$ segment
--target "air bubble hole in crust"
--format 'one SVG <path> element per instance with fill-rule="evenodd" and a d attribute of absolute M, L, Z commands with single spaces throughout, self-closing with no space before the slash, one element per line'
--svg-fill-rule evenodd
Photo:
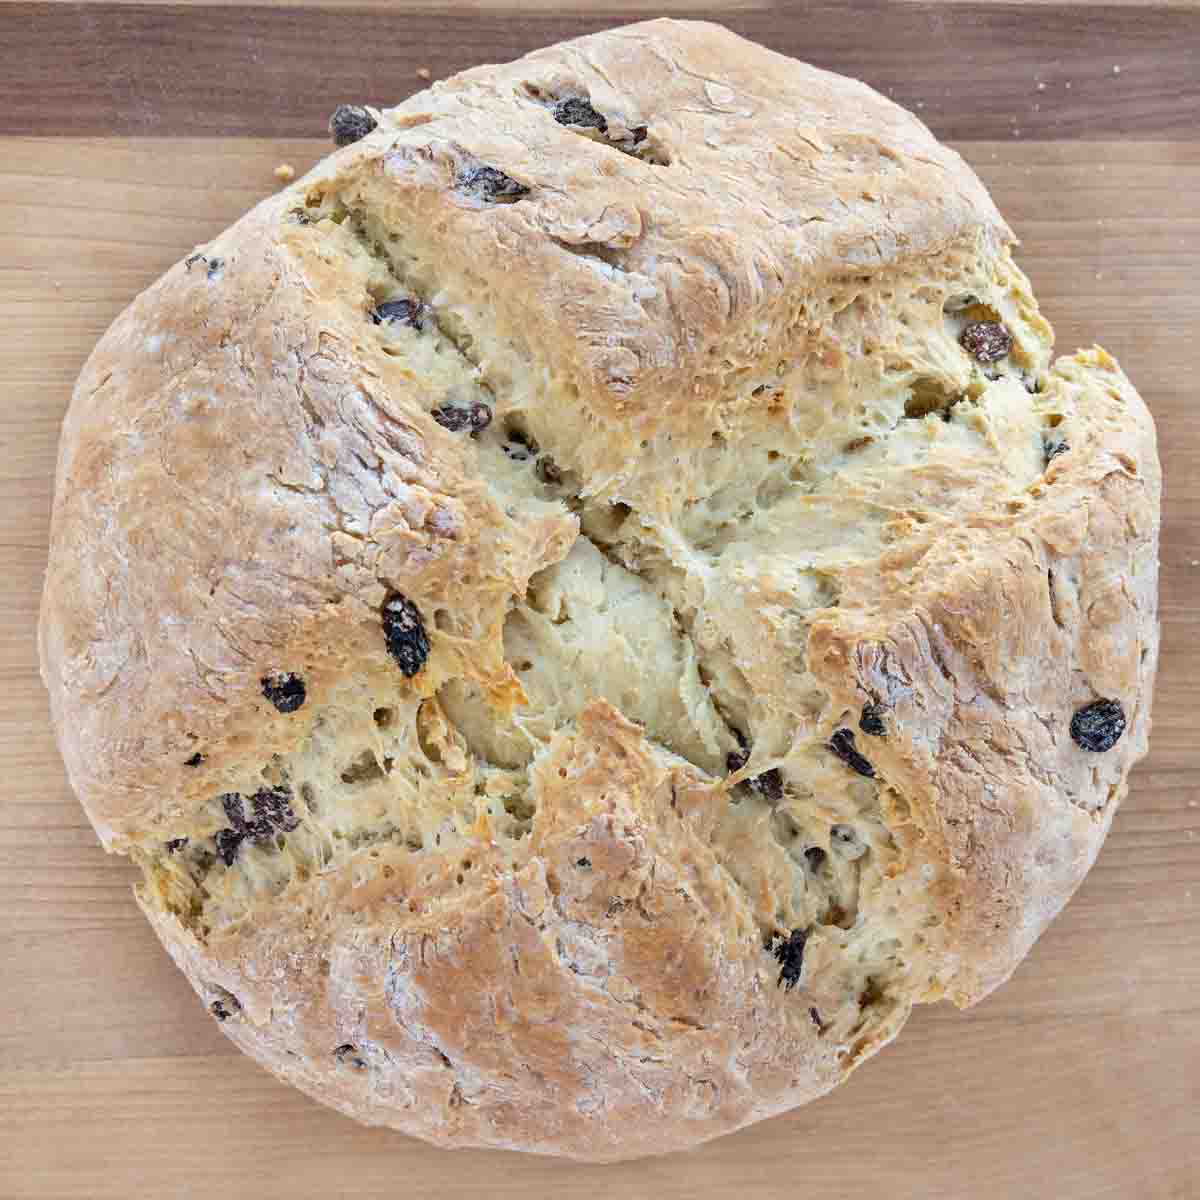
<path fill-rule="evenodd" d="M 360 785 L 373 782 L 383 778 L 385 774 L 372 749 L 366 749 L 359 754 L 342 772 L 340 777 L 343 783 L 350 785 Z"/>
<path fill-rule="evenodd" d="M 945 415 L 961 396 L 949 389 L 943 381 L 930 377 L 923 377 L 914 381 L 910 390 L 910 395 L 904 404 L 904 416 L 909 419 L 922 419 L 934 413 Z"/>

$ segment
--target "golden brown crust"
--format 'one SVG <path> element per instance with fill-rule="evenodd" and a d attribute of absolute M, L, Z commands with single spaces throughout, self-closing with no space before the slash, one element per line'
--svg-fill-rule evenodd
<path fill-rule="evenodd" d="M 376 132 L 333 155 L 157 282 L 115 322 L 83 370 L 63 432 L 39 642 L 56 728 L 72 782 L 106 845 L 135 855 L 147 875 L 138 899 L 166 947 L 237 1044 L 287 1080 L 354 1116 L 441 1141 L 612 1159 L 686 1146 L 820 1095 L 895 1034 L 915 1001 L 973 1002 L 1006 978 L 1094 861 L 1146 738 L 1156 653 L 1158 470 L 1151 417 L 1115 363 L 1100 349 L 1050 363 L 1050 332 L 1008 250 L 1012 237 L 972 172 L 912 117 L 862 85 L 790 61 L 707 24 L 658 21 L 601 34 L 447 80 L 380 115 Z M 409 674 L 389 654 L 380 610 L 397 591 L 419 612 L 431 650 Z M 1129 726 L 1111 751 L 1089 754 L 1070 738 L 1071 714 L 1099 697 L 1120 700 Z M 288 821 L 221 845 L 231 793 L 286 792 Z M 963 325 L 1002 322 L 1014 343 L 1000 361 L 979 363 L 959 343 Z M 262 680 L 289 672 L 305 681 L 299 709 L 277 711 Z M 400 295 L 424 306 L 410 328 L 371 319 Z M 471 436 L 445 414 L 474 407 L 490 422 Z M 565 99 L 590 105 L 589 126 L 554 119 Z M 878 707 L 883 735 L 857 728 L 864 704 Z"/>
<path fill-rule="evenodd" d="M 1001 238 L 1008 232 L 975 176 L 912 116 L 860 83 L 798 64 L 708 24 L 659 21 L 550 48 L 510 66 L 466 72 L 408 100 L 364 143 L 332 156 L 297 184 L 266 201 L 195 259 L 175 267 L 120 316 L 84 369 L 63 431 L 47 600 L 48 678 L 58 723 L 72 728 L 67 770 L 107 840 L 128 807 L 138 821 L 158 794 L 188 784 L 181 771 L 164 780 L 163 767 L 257 702 L 257 655 L 232 644 L 228 625 L 255 622 L 254 643 L 282 649 L 301 639 L 304 621 L 347 590 L 329 561 L 330 512 L 359 533 L 393 496 L 381 491 L 391 469 L 405 485 L 464 506 L 453 442 L 406 411 L 375 365 L 357 356 L 362 313 L 344 301 L 355 282 L 345 264 L 301 256 L 281 216 L 332 179 L 350 191 L 385 175 L 406 218 L 434 230 L 445 277 L 487 279 L 498 329 L 516 328 L 583 394 L 582 415 L 623 422 L 572 448 L 589 468 L 633 461 L 638 441 L 671 416 L 677 435 L 712 425 L 691 386 L 712 343 L 800 282 L 853 268 L 866 271 L 937 253 L 965 237 Z M 671 171 L 626 154 L 606 152 L 553 121 L 525 86 L 553 95 L 582 91 L 611 114 L 621 114 L 671 161 Z M 492 163 L 535 191 L 535 202 L 488 208 L 454 192 L 455 176 L 467 162 Z M 621 271 L 648 280 L 646 289 L 613 280 L 569 250 L 632 251 Z M 445 534 L 406 529 L 405 549 L 437 545 L 445 579 L 459 568 Z M 125 575 L 121 566 L 134 551 L 172 572 L 143 580 Z M 457 545 L 476 554 L 474 523 L 466 514 Z M 177 512 L 174 530 L 163 529 L 158 504 Z M 330 466 L 330 496 L 314 495 Z M 355 453 L 382 466 L 355 469 Z"/>
<path fill-rule="evenodd" d="M 958 961 L 946 987 L 957 1003 L 971 1003 L 1005 980 L 1084 877 L 1107 832 L 1132 766 L 1146 751 L 1158 641 L 1156 541 L 1160 478 L 1152 425 L 1139 397 L 1111 358 L 1099 349 L 1057 363 L 1055 387 L 1087 382 L 1078 395 L 1080 423 L 1095 432 L 1087 455 L 1057 460 L 1007 519 L 985 512 L 949 540 L 929 545 L 916 588 L 889 590 L 864 613 L 845 609 L 814 625 L 809 653 L 815 672 L 850 704 L 886 699 L 904 736 L 887 740 L 876 761 L 892 787 L 909 799 L 925 857 L 952 868 L 945 935 Z M 1069 715 L 1098 697 L 1122 697 L 1129 727 L 1115 749 L 1102 756 L 1082 753 L 1069 734 Z"/>
<path fill-rule="evenodd" d="M 178 922 L 146 905 L 161 939 L 207 1001 L 222 983 L 243 1006 L 223 1026 L 239 1045 L 290 1081 L 350 1114 L 454 1145 L 490 1145 L 604 1160 L 678 1149 L 820 1095 L 846 1072 L 838 1047 L 820 1039 L 808 1008 L 779 987 L 743 894 L 688 826 L 688 809 L 713 801 L 693 771 L 650 754 L 639 730 L 602 702 L 585 711 L 576 735 L 561 737 L 538 762 L 539 819 L 524 866 L 508 872 L 485 857 L 472 865 L 485 881 L 470 899 L 448 911 L 432 903 L 428 914 L 398 929 L 354 918 L 383 904 L 413 901 L 427 891 L 411 855 L 394 854 L 392 878 L 355 889 L 349 871 L 324 880 L 306 896 L 308 912 L 281 911 L 200 947 Z"/>

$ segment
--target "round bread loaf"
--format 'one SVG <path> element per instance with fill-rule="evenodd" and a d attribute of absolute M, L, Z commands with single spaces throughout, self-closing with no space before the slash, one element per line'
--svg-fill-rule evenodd
<path fill-rule="evenodd" d="M 344 147 L 171 270 L 119 316 L 84 368 L 63 430 L 41 630 L 42 666 L 70 779 L 105 845 L 143 868 L 138 900 L 163 943 L 232 1041 L 279 1076 L 347 1114 L 440 1142 L 609 1159 L 681 1148 L 820 1096 L 893 1037 L 916 1002 L 974 1003 L 1008 976 L 1089 869 L 1146 743 L 1155 659 L 1159 475 L 1151 417 L 1116 363 L 1100 348 L 1051 361 L 1051 332 L 1010 254 L 1013 238 L 976 177 L 915 118 L 863 85 L 778 56 L 712 25 L 658 21 L 596 35 L 442 81 L 392 110 L 339 109 L 332 130 Z"/>

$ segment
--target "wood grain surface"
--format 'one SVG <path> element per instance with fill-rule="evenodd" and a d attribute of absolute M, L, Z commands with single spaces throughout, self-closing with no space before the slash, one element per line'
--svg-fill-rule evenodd
<path fill-rule="evenodd" d="M 1156 413 L 1166 481 L 1162 554 L 1163 650 L 1151 749 L 1093 873 L 1011 982 L 974 1010 L 920 1009 L 900 1039 L 827 1099 L 687 1154 L 616 1167 L 584 1167 L 501 1154 L 441 1152 L 388 1132 L 360 1128 L 275 1082 L 226 1043 L 159 947 L 129 896 L 135 872 L 102 852 L 66 783 L 49 730 L 32 637 L 43 570 L 56 438 L 75 375 L 98 335 L 141 287 L 272 189 L 278 162 L 304 168 L 327 150 L 320 139 L 327 110 L 340 99 L 394 100 L 419 87 L 418 65 L 442 72 L 643 14 L 624 0 L 578 10 L 571 4 L 486 0 L 442 12 L 420 3 L 344 5 L 330 1 L 299 6 L 0 3 L 0 684 L 0 1197 L 566 1197 L 951 1200 L 1200 1200 L 1200 420 L 1200 11 L 1188 4 L 690 4 L 786 52 L 865 78 L 914 108 L 975 165 L 1023 241 L 1021 257 L 1065 349 L 1098 341 L 1119 357 Z"/>
<path fill-rule="evenodd" d="M 0 44 L 6 47 L 5 71 L 0 72 L 0 132 L 31 135 L 312 136 L 337 102 L 395 103 L 424 85 L 415 72 L 423 67 L 440 77 L 482 62 L 507 60 L 546 44 L 637 18 L 627 5 L 608 12 L 565 2 L 522 8 L 518 16 L 491 2 L 464 16 L 407 4 L 398 10 L 311 7 L 0 4 Z M 1134 11 L 1122 6 L 1045 5 L 1034 11 L 1009 4 L 890 4 L 872 0 L 800 5 L 699 6 L 694 15 L 720 19 L 736 31 L 790 55 L 863 78 L 922 116 L 943 139 L 1192 137 L 1200 120 L 1200 62 L 1195 11 L 1167 7 Z"/>

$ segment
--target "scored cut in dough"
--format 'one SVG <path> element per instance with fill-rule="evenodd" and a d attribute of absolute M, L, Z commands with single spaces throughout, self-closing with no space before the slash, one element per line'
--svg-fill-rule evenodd
<path fill-rule="evenodd" d="M 234 1042 L 284 1079 L 349 1114 L 437 1141 L 610 1159 L 682 1148 L 819 1096 L 892 1038 L 916 1002 L 972 1003 L 1005 980 L 1090 867 L 1146 743 L 1155 663 L 1159 474 L 1151 416 L 1115 362 L 1099 348 L 1051 361 L 1051 333 L 1010 253 L 1013 237 L 973 173 L 910 115 L 861 84 L 786 59 L 705 23 L 658 21 L 595 35 L 440 82 L 393 109 L 335 120 L 344 147 L 170 271 L 120 315 L 84 368 L 63 431 L 41 633 L 43 671 L 68 774 L 104 843 L 142 866 L 138 900 L 168 950 Z"/>

